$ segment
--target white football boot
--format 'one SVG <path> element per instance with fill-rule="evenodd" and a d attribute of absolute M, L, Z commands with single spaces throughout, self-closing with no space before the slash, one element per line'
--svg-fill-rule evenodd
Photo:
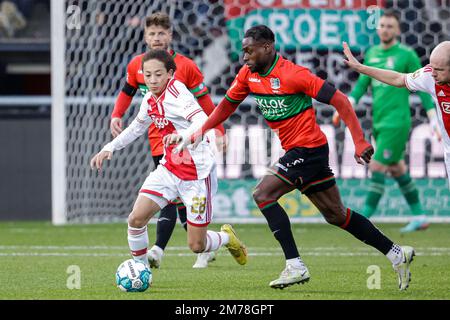
<path fill-rule="evenodd" d="M 158 247 L 154 246 L 147 252 L 147 257 L 149 264 L 151 268 L 159 268 L 162 260 L 163 254 L 163 250 Z"/>
<path fill-rule="evenodd" d="M 294 284 L 302 284 L 308 282 L 310 278 L 309 272 L 307 268 L 303 263 L 300 268 L 295 267 L 290 264 L 289 263 L 281 273 L 279 278 L 270 282 L 270 287 L 278 289 L 283 289 Z"/>
<path fill-rule="evenodd" d="M 413 248 L 409 246 L 403 246 L 402 248 L 401 246 L 402 256 L 402 260 L 399 264 L 393 265 L 394 270 L 398 275 L 399 290 L 406 290 L 409 286 L 409 284 L 411 280 L 411 274 L 409 268 L 414 256 L 415 256 L 415 252 Z"/>
<path fill-rule="evenodd" d="M 205 253 L 201 253 L 197 254 L 197 259 L 194 265 L 193 264 L 193 268 L 205 268 L 207 267 L 209 262 L 215 261 L 216 253 L 214 252 L 203 252 Z"/>

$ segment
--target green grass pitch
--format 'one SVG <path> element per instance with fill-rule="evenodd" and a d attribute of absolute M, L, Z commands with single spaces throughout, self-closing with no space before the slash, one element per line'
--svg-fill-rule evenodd
<path fill-rule="evenodd" d="M 192 269 L 196 256 L 187 249 L 185 231 L 178 224 L 169 244 L 160 269 L 153 270 L 153 286 L 144 293 L 123 293 L 114 285 L 115 271 L 119 264 L 130 257 L 126 237 L 126 224 L 74 225 L 55 227 L 48 223 L 8 223 L 0 223 L 0 299 L 88 299 L 203 300 L 257 299 L 268 300 L 345 299 L 450 299 L 450 224 L 434 224 L 427 230 L 401 236 L 398 230 L 401 226 L 397 224 L 384 224 L 377 226 L 396 243 L 414 246 L 417 254 L 411 268 L 412 281 L 408 290 L 402 293 L 398 290 L 396 276 L 388 260 L 374 249 L 365 245 L 338 228 L 324 224 L 293 224 L 293 231 L 302 257 L 308 266 L 311 274 L 311 280 L 308 284 L 292 286 L 283 290 L 274 290 L 267 284 L 277 277 L 284 267 L 284 260 L 281 249 L 266 225 L 234 225 L 238 234 L 248 247 L 249 260 L 246 266 L 239 266 L 224 247 L 220 250 L 217 259 L 206 269 Z M 80 269 L 81 289 L 69 289 L 67 283 L 72 283 L 74 272 L 70 265 Z M 377 284 L 370 279 L 379 268 L 380 289 L 369 289 L 367 283 Z M 149 226 L 150 242 L 155 238 L 155 224 Z M 221 225 L 211 225 L 209 229 L 218 230 Z"/>

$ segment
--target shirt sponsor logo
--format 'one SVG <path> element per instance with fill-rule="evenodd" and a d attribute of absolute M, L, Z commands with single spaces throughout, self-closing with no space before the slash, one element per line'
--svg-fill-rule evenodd
<path fill-rule="evenodd" d="M 152 120 L 155 125 L 157 128 L 162 129 L 169 124 L 169 123 L 168 119 L 162 117 L 158 117 L 154 115 L 151 115 Z"/>
<path fill-rule="evenodd" d="M 288 105 L 285 104 L 285 99 L 265 99 L 255 98 L 255 100 L 264 116 L 282 116 L 286 113 L 288 109 Z"/>
<path fill-rule="evenodd" d="M 450 114 L 450 102 L 442 102 L 441 104 L 442 110 L 444 113 L 449 114 Z"/>
<path fill-rule="evenodd" d="M 445 93 L 444 93 L 442 89 L 438 94 L 439 97 L 446 97 Z"/>

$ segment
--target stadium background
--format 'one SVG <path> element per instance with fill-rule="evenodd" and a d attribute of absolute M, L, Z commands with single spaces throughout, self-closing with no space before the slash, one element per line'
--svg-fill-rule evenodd
<path fill-rule="evenodd" d="M 349 92 L 358 75 L 342 66 L 341 41 L 347 41 L 357 55 L 376 43 L 376 8 L 394 8 L 401 14 L 402 26 L 401 42 L 415 48 L 423 64 L 436 44 L 448 38 L 450 27 L 450 5 L 448 1 L 357 1 L 244 0 L 204 1 L 63 1 L 35 1 L 27 26 L 12 36 L 5 31 L 0 37 L 0 140 L 5 147 L 0 158 L 3 177 L 0 182 L 0 219 L 52 219 L 56 223 L 123 221 L 128 214 L 139 187 L 151 169 L 148 144 L 144 136 L 123 152 L 116 153 L 115 158 L 100 177 L 88 167 L 89 158 L 110 138 L 109 122 L 116 95 L 122 87 L 127 63 L 134 55 L 145 51 L 142 30 L 143 18 L 152 11 L 163 10 L 172 17 L 174 28 L 173 48 L 196 61 L 205 76 L 205 81 L 215 102 L 219 102 L 241 65 L 239 46 L 244 30 L 256 23 L 265 23 L 275 30 L 277 47 L 284 56 L 310 68 L 316 74 L 327 79 L 344 92 Z M 253 101 L 249 98 L 225 124 L 230 141 L 227 153 L 219 158 L 219 193 L 216 199 L 215 214 L 216 221 L 264 222 L 253 203 L 251 193 L 256 181 L 280 154 L 279 143 L 268 131 Z M 411 96 L 413 128 L 406 159 L 417 182 L 424 208 L 439 222 L 450 218 L 450 193 L 447 187 L 441 145 L 430 136 L 425 113 L 416 96 Z M 367 170 L 353 161 L 353 145 L 343 126 L 335 129 L 331 124 L 333 108 L 315 103 L 318 120 L 330 143 L 332 167 L 337 176 L 344 202 L 356 209 L 361 209 L 365 196 Z M 404 221 L 409 213 L 405 201 L 390 180 L 376 219 L 391 221 Z M 294 221 L 323 221 L 319 213 L 305 198 L 295 192 L 284 197 L 281 201 Z M 367 137 L 371 134 L 370 97 L 366 97 L 356 109 Z M 137 94 L 125 121 L 130 122 L 141 99 Z M 53 107 L 50 93 L 50 73 L 55 77 L 52 85 Z M 41 25 L 46 13 L 48 25 Z M 50 47 L 54 51 L 50 63 Z M 54 22 L 50 30 L 50 16 Z"/>

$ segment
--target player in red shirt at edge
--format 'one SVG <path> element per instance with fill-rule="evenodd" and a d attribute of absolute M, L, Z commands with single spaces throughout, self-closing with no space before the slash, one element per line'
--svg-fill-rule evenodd
<path fill-rule="evenodd" d="M 275 35 L 267 26 L 259 25 L 249 29 L 245 34 L 242 44 L 244 66 L 240 70 L 224 98 L 210 116 L 202 128 L 195 134 L 179 144 L 178 149 L 195 141 L 197 137 L 226 120 L 249 94 L 253 95 L 270 128 L 277 133 L 286 153 L 257 185 L 253 194 L 253 198 L 265 217 L 271 230 L 283 249 L 286 261 L 286 266 L 279 278 L 269 283 L 272 288 L 283 288 L 294 284 L 307 282 L 310 277 L 309 271 L 300 257 L 291 229 L 289 217 L 279 204 L 278 199 L 285 194 L 297 189 L 307 196 L 323 215 L 326 221 L 347 231 L 363 242 L 377 249 L 389 259 L 398 275 L 400 290 L 408 288 L 410 277 L 409 267 L 414 255 L 414 248 L 406 246 L 400 246 L 394 243 L 375 227 L 368 219 L 343 205 L 332 171 L 329 166 L 329 150 L 327 140 L 316 121 L 311 97 L 322 103 L 333 105 L 350 130 L 355 146 L 355 159 L 360 164 L 368 163 L 374 152 L 373 147 L 366 141 L 355 113 L 347 97 L 340 91 L 305 68 L 286 60 L 275 51 Z"/>
<path fill-rule="evenodd" d="M 191 91 L 206 114 L 211 114 L 215 106 L 211 99 L 207 88 L 203 82 L 203 75 L 195 63 L 190 59 L 170 49 L 170 45 L 172 41 L 172 28 L 170 19 L 168 15 L 160 12 L 155 12 L 146 18 L 144 34 L 144 39 L 149 49 L 160 49 L 167 50 L 174 58 L 177 68 L 174 77 L 185 85 Z M 113 137 L 119 135 L 123 127 L 122 118 L 132 101 L 133 97 L 139 88 L 143 97 L 148 91 L 141 68 L 144 53 L 133 58 L 128 65 L 126 82 L 116 101 L 112 115 L 110 126 Z M 187 231 L 186 216 L 186 209 L 181 202 L 177 204 L 170 204 L 161 211 L 157 224 L 155 245 L 148 252 L 148 257 L 151 267 L 159 268 L 165 248 L 173 232 L 176 223 L 177 213 L 183 226 Z M 149 128 L 148 136 L 155 168 L 157 167 L 164 154 L 163 144 L 157 129 L 153 123 Z M 193 267 L 198 268 L 207 267 L 208 262 L 215 259 L 215 252 L 198 254 L 197 260 Z M 216 142 L 219 150 L 224 147 L 224 126 L 218 125 L 216 133 Z"/>

